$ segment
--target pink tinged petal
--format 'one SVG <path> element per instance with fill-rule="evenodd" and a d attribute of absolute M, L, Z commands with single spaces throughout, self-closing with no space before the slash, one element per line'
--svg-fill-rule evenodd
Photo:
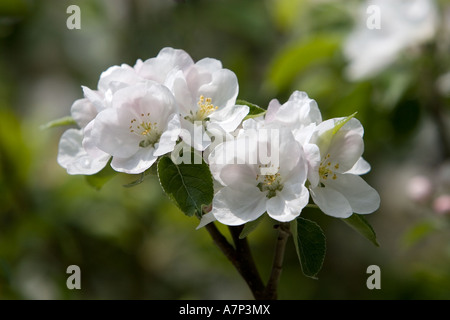
<path fill-rule="evenodd" d="M 71 114 L 72 118 L 76 121 L 80 128 L 84 128 L 88 123 L 94 119 L 98 112 L 94 105 L 88 99 L 84 98 L 85 99 L 79 99 L 74 102 L 71 107 Z"/>
<path fill-rule="evenodd" d="M 333 168 L 333 171 L 340 172 L 345 172 L 351 169 L 360 158 L 363 153 L 364 149 L 364 143 L 361 136 L 353 131 L 348 131 L 341 128 L 333 137 L 331 141 L 330 146 L 327 152 L 331 156 L 327 161 L 331 162 L 333 167 L 334 166 L 338 164 L 338 168 L 335 169 Z"/>
<path fill-rule="evenodd" d="M 361 214 L 368 214 L 377 210 L 380 205 L 380 197 L 377 191 L 366 183 L 361 177 L 351 174 L 342 174 L 336 173 L 336 179 L 329 179 L 326 183 L 326 188 L 330 187 L 340 192 L 347 200 L 352 208 L 353 212 Z"/>
<path fill-rule="evenodd" d="M 227 107 L 212 113 L 209 117 L 212 122 L 214 122 L 222 128 L 226 132 L 232 132 L 238 127 L 249 111 L 249 107 L 244 105 L 235 105 L 233 106 Z"/>
<path fill-rule="evenodd" d="M 265 119 L 266 123 L 269 123 L 275 120 L 276 119 L 276 115 L 278 111 L 281 106 L 280 102 L 276 99 L 272 99 L 269 103 L 266 114 L 265 115 Z"/>
<path fill-rule="evenodd" d="M 213 199 L 213 207 L 211 212 L 218 221 L 226 225 L 241 225 L 247 222 L 255 220 L 263 214 L 266 210 L 266 199 L 265 194 L 260 191 L 257 187 L 249 188 L 244 192 L 240 190 L 235 190 L 229 187 L 225 187 L 216 193 Z"/>
<path fill-rule="evenodd" d="M 198 68 L 202 73 L 206 72 L 211 73 L 222 69 L 222 65 L 221 61 L 213 58 L 203 58 L 195 63 L 196 68 Z"/>
<path fill-rule="evenodd" d="M 164 83 L 169 75 L 175 70 L 185 70 L 194 64 L 192 58 L 184 50 L 165 47 L 158 53 L 157 57 L 151 58 L 143 62 L 138 63 L 135 65 L 135 69 L 138 75 L 146 79 L 156 81 L 160 83 Z"/>
<path fill-rule="evenodd" d="M 179 136 L 181 130 L 179 117 L 177 114 L 173 114 L 169 117 L 167 126 L 161 136 L 158 143 L 155 146 L 155 150 L 154 154 L 157 156 L 160 156 L 172 151 L 173 151 Z"/>
<path fill-rule="evenodd" d="M 167 87 L 171 90 L 180 109 L 181 116 L 190 116 L 191 111 L 194 116 L 198 109 L 197 102 L 193 100 L 196 99 L 190 90 L 184 74 L 182 71 L 178 71 L 171 76 L 167 81 Z"/>
<path fill-rule="evenodd" d="M 312 198 L 314 202 L 325 214 L 338 218 L 347 218 L 351 216 L 353 212 L 348 200 L 339 192 L 331 188 L 327 187 L 317 187 L 309 190 Z"/>
<path fill-rule="evenodd" d="M 134 154 L 130 157 L 126 158 L 113 157 L 111 163 L 111 167 L 115 170 L 119 172 L 123 172 L 129 174 L 138 174 L 143 172 L 149 168 L 154 164 L 158 157 L 154 153 L 154 149 L 150 147 L 146 148 L 141 148 Z"/>
<path fill-rule="evenodd" d="M 97 112 L 97 113 L 105 109 L 107 105 L 106 106 L 105 99 L 105 92 L 95 91 L 87 87 L 83 86 L 82 87 L 85 98 L 89 100 L 94 106 Z"/>
<path fill-rule="evenodd" d="M 103 92 L 106 92 L 107 90 L 111 90 L 115 92 L 122 88 L 126 86 L 131 85 L 143 80 L 136 72 L 133 67 L 125 64 L 120 65 L 122 66 L 113 66 L 109 68 L 101 74 L 98 84 L 98 89 Z"/>
<path fill-rule="evenodd" d="M 320 123 L 322 120 L 320 112 L 316 102 L 308 97 L 305 92 L 295 91 L 291 96 L 288 102 L 287 102 L 281 106 L 276 114 L 276 120 L 287 124 L 299 126 L 300 125 L 308 125 L 312 123 Z"/>
<path fill-rule="evenodd" d="M 361 157 L 355 164 L 351 169 L 345 172 L 347 174 L 362 175 L 367 173 L 371 170 L 371 166 L 370 165 L 366 160 Z"/>
<path fill-rule="evenodd" d="M 246 120 L 242 122 L 242 128 L 245 130 L 256 130 L 264 126 L 264 122 L 265 122 L 263 117 L 259 117 L 257 118 L 251 118 Z"/>
<path fill-rule="evenodd" d="M 98 172 L 105 167 L 110 157 L 108 154 L 99 152 L 96 157 L 93 157 L 85 151 L 85 150 L 82 146 L 83 135 L 82 130 L 73 129 L 69 129 L 63 133 L 59 145 L 57 160 L 60 165 L 67 170 L 68 173 L 73 175 L 77 174 L 90 175 Z"/>
<path fill-rule="evenodd" d="M 322 122 L 322 117 L 318 106 L 316 101 L 308 97 L 307 93 L 300 91 L 294 91 L 288 100 L 293 102 L 297 105 L 302 106 L 299 118 L 307 122 L 310 122 L 318 124 Z"/>

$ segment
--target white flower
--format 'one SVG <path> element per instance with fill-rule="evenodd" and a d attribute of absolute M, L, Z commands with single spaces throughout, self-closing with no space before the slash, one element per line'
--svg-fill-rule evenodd
<path fill-rule="evenodd" d="M 217 146 L 209 157 L 210 168 L 214 177 L 223 186 L 214 195 L 212 206 L 212 211 L 203 218 L 200 226 L 207 224 L 214 218 L 225 225 L 240 225 L 256 219 L 266 212 L 271 217 L 279 221 L 290 221 L 296 218 L 308 202 L 309 194 L 305 186 L 307 167 L 304 159 L 301 145 L 296 141 L 289 130 L 263 130 L 242 130 L 236 140 L 225 142 Z M 269 157 L 264 157 L 269 154 L 265 151 L 275 149 L 278 154 L 271 153 Z"/>
<path fill-rule="evenodd" d="M 380 197 L 376 190 L 369 186 L 359 175 L 367 173 L 370 169 L 370 165 L 361 157 L 364 150 L 363 135 L 363 128 L 359 121 L 353 118 L 340 118 L 325 121 L 318 125 L 311 139 L 311 143 L 317 144 L 320 150 L 320 162 L 315 171 L 317 184 L 310 181 L 310 193 L 313 200 L 324 213 L 333 217 L 346 218 L 354 213 L 365 214 L 371 213 L 378 209 L 380 202 Z"/>
<path fill-rule="evenodd" d="M 96 108 L 87 98 L 75 100 L 71 108 L 71 113 L 73 118 L 77 123 L 81 129 L 69 129 L 65 131 L 61 137 L 58 150 L 57 162 L 64 168 L 66 169 L 68 173 L 73 175 L 77 174 L 90 175 L 98 172 L 105 167 L 110 158 L 110 155 L 96 148 L 91 148 L 89 154 L 82 144 L 86 128 L 98 113 Z"/>
<path fill-rule="evenodd" d="M 112 97 L 112 106 L 101 111 L 91 123 L 90 132 L 86 134 L 83 142 L 88 152 L 93 149 L 97 148 L 112 156 L 111 166 L 116 171 L 134 174 L 141 173 L 147 169 L 156 161 L 157 157 L 173 151 L 180 131 L 180 125 L 176 103 L 170 91 L 164 86 L 150 81 L 119 89 Z"/>
<path fill-rule="evenodd" d="M 285 128 L 290 130 L 293 134 L 295 139 L 302 145 L 305 158 L 308 164 L 308 180 L 313 183 L 317 183 L 316 176 L 310 174 L 320 161 L 319 149 L 316 145 L 309 142 L 314 131 L 317 125 L 322 122 L 322 117 L 316 101 L 312 99 L 304 92 L 298 91 L 294 91 L 289 98 L 288 101 L 281 105 L 277 99 L 271 100 L 264 118 L 263 117 L 244 121 L 243 126 L 245 129 L 270 128 Z"/>
<path fill-rule="evenodd" d="M 421 44 L 433 38 L 437 28 L 437 12 L 434 1 L 430 0 L 371 0 L 365 2 L 361 7 L 358 24 L 356 28 L 349 36 L 344 45 L 344 54 L 349 60 L 349 65 L 346 71 L 348 78 L 352 80 L 359 80 L 371 77 L 377 74 L 393 63 L 404 49 L 410 48 Z M 367 13 L 368 6 L 375 6 L 375 8 L 379 8 L 380 28 L 368 28 L 367 22 L 371 15 Z"/>
<path fill-rule="evenodd" d="M 208 132 L 210 127 L 214 127 L 216 132 L 219 127 L 225 134 L 235 130 L 249 111 L 248 106 L 235 105 L 238 92 L 238 82 L 236 76 L 232 71 L 222 68 L 222 64 L 219 60 L 208 58 L 204 58 L 185 70 L 181 70 L 171 75 L 166 83 L 173 93 L 177 102 L 180 107 L 182 130 L 181 136 L 185 142 L 196 150 L 203 151 L 212 143 Z M 206 132 L 202 131 L 206 128 Z"/>
<path fill-rule="evenodd" d="M 98 82 L 97 91 L 83 86 L 83 90 L 85 98 L 75 101 L 71 109 L 72 118 L 76 121 L 81 129 L 69 129 L 61 136 L 57 160 L 60 165 L 66 169 L 69 174 L 82 174 L 87 175 L 94 174 L 103 169 L 112 155 L 99 149 L 91 136 L 96 116 L 101 112 L 112 107 L 114 94 L 123 89 L 145 83 L 150 80 L 163 84 L 171 74 L 180 70 L 184 70 L 194 64 L 190 56 L 183 50 L 170 48 L 163 48 L 156 57 L 143 61 L 138 59 L 134 67 L 124 64 L 117 66 L 112 66 L 102 73 Z M 126 167 L 122 168 L 117 158 L 114 163 L 117 168 L 125 172 L 131 170 Z M 139 164 L 130 171 L 138 170 Z M 144 163 L 148 164 L 148 161 L 140 164 L 145 167 Z M 122 93 L 117 96 L 123 98 Z M 131 88 L 128 92 L 135 91 Z"/>
<path fill-rule="evenodd" d="M 194 64 L 192 58 L 183 50 L 166 47 L 161 50 L 156 57 L 151 58 L 144 61 L 138 59 L 134 67 L 124 64 L 117 66 L 112 66 L 102 73 L 99 80 L 97 90 L 92 90 L 83 86 L 84 95 L 96 106 L 98 113 L 112 104 L 112 95 L 120 89 L 150 80 L 163 84 L 165 83 L 170 74 L 174 73 L 180 70 L 185 70 Z"/>

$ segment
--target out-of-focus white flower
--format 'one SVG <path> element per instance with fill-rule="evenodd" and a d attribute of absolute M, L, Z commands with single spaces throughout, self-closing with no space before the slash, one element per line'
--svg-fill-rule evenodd
<path fill-rule="evenodd" d="M 360 80 L 372 77 L 380 72 L 393 63 L 404 49 L 410 48 L 421 44 L 433 38 L 436 32 L 438 19 L 436 6 L 433 0 L 368 0 L 362 6 L 356 28 L 348 37 L 344 44 L 343 51 L 349 62 L 346 72 L 347 77 L 351 80 Z M 370 28 L 367 24 L 371 14 L 376 14 L 380 13 L 380 28 Z M 366 12 L 371 5 L 379 9 L 376 13 Z"/>
<path fill-rule="evenodd" d="M 443 214 L 449 214 L 450 212 L 450 195 L 441 195 L 434 200 L 433 205 L 433 209 L 436 213 Z"/>
<path fill-rule="evenodd" d="M 238 93 L 238 83 L 236 75 L 230 70 L 222 68 L 222 64 L 219 60 L 208 58 L 204 58 L 188 68 L 174 73 L 167 82 L 168 87 L 171 89 L 180 108 L 182 131 L 181 136 L 186 143 L 195 149 L 201 151 L 205 150 L 212 142 L 208 133 L 210 127 L 219 128 L 225 133 L 233 132 L 240 124 L 244 117 L 248 114 L 249 110 L 248 106 L 238 105 L 235 104 Z M 206 132 L 202 131 L 206 128 Z"/>
<path fill-rule="evenodd" d="M 311 139 L 311 143 L 317 144 L 320 150 L 320 163 L 314 173 L 317 177 L 314 181 L 319 182 L 310 184 L 310 193 L 313 200 L 324 213 L 333 217 L 346 218 L 354 213 L 365 214 L 371 213 L 378 209 L 380 204 L 380 197 L 376 190 L 367 184 L 359 175 L 364 174 L 370 171 L 370 166 L 361 156 L 364 150 L 363 135 L 363 128 L 359 121 L 353 118 L 338 118 L 325 121 L 318 125 Z"/>
<path fill-rule="evenodd" d="M 433 190 L 433 186 L 429 178 L 420 175 L 412 177 L 410 180 L 407 187 L 407 193 L 410 199 L 416 202 L 422 203 L 427 201 L 431 197 Z"/>
<path fill-rule="evenodd" d="M 260 131 L 252 131 L 252 135 L 246 130 L 241 131 L 236 140 L 224 142 L 215 148 L 209 159 L 211 171 L 215 179 L 221 183 L 222 187 L 214 196 L 211 212 L 202 219 L 200 227 L 215 219 L 226 225 L 240 225 L 256 219 L 266 212 L 274 219 L 280 221 L 290 221 L 296 218 L 308 202 L 309 194 L 305 186 L 307 167 L 303 154 L 301 145 L 296 141 L 289 130 L 281 129 L 274 135 L 264 129 Z M 272 150 L 273 143 L 279 153 L 277 154 L 279 161 L 268 161 L 262 158 L 261 150 Z M 273 165 L 278 162 L 278 166 Z"/>

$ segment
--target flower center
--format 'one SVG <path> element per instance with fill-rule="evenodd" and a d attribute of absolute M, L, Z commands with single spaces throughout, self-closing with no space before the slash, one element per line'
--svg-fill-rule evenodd
<path fill-rule="evenodd" d="M 129 130 L 131 134 L 135 134 L 142 138 L 139 144 L 140 147 L 154 146 L 154 144 L 158 142 L 161 135 L 157 129 L 157 122 L 150 122 L 150 113 L 144 114 L 143 112 L 140 116 L 139 122 L 135 117 L 130 122 Z"/>
<path fill-rule="evenodd" d="M 212 103 L 212 99 L 206 97 L 206 98 L 202 95 L 200 95 L 198 103 L 197 101 L 198 109 L 198 110 L 195 115 L 191 111 L 189 116 L 186 116 L 185 119 L 189 120 L 194 123 L 196 121 L 202 121 L 206 120 L 209 115 L 213 112 L 218 109 L 218 106 L 214 106 Z"/>
<path fill-rule="evenodd" d="M 329 162 L 330 154 L 326 154 L 328 155 L 321 161 L 319 168 L 319 175 L 322 180 L 326 180 L 330 177 L 334 180 L 338 179 L 336 174 L 335 174 L 333 170 L 335 170 L 339 169 L 339 163 L 333 164 L 332 164 L 330 160 Z"/>
<path fill-rule="evenodd" d="M 281 191 L 283 189 L 283 185 L 281 181 L 280 173 L 278 172 L 277 172 L 273 174 L 263 175 L 259 175 L 259 173 L 256 177 L 257 182 L 258 181 L 257 187 L 259 188 L 261 192 L 266 192 L 267 190 L 267 194 L 266 197 L 270 199 L 271 198 L 275 196 L 277 191 Z M 259 167 L 261 168 L 261 164 Z"/>

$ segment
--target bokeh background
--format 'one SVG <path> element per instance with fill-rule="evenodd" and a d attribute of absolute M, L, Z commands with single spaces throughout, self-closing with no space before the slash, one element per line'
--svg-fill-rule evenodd
<path fill-rule="evenodd" d="M 182 214 L 164 195 L 155 177 L 149 176 L 139 186 L 124 188 L 134 177 L 116 176 L 98 190 L 89 185 L 84 176 L 70 176 L 56 162 L 58 141 L 65 128 L 40 129 L 48 121 L 68 115 L 73 101 L 82 97 L 81 84 L 95 90 L 100 73 L 111 66 L 153 57 L 165 46 L 184 49 L 196 60 L 207 57 L 220 59 L 225 67 L 235 72 L 239 80 L 240 97 L 266 108 L 272 97 L 284 102 L 294 90 L 306 91 L 317 102 L 325 119 L 358 112 L 357 117 L 365 127 L 365 158 L 372 164 L 372 171 L 364 177 L 381 195 L 381 208 L 367 218 L 376 231 L 380 247 L 376 247 L 342 222 L 309 208 L 301 214 L 319 223 L 327 237 L 327 254 L 318 281 L 303 276 L 293 244 L 289 241 L 279 291 L 279 299 L 450 299 L 450 121 L 450 7 L 448 1 L 430 1 L 437 9 L 432 21 L 436 26 L 426 39 L 409 39 L 407 32 L 393 43 L 407 43 L 391 57 L 390 63 L 365 79 L 351 79 L 348 75 L 349 57 L 344 54 L 349 37 L 361 24 L 357 17 L 362 1 L 302 0 L 184 0 L 78 0 L 1 0 L 0 5 L 0 299 L 252 299 L 245 283 L 213 243 L 205 230 L 195 230 L 197 221 Z M 271 224 L 261 224 L 248 238 L 263 279 L 268 277 L 276 235 Z M 81 290 L 68 290 L 66 268 L 73 263 L 81 267 Z M 367 267 L 374 264 L 381 268 L 381 290 L 370 290 L 366 287 Z M 66 8 L 73 3 L 81 8 L 81 30 L 68 30 Z M 373 38 L 389 37 L 388 23 L 381 20 L 382 28 Z M 371 46 L 363 41 L 355 46 L 363 53 Z M 375 54 L 368 63 L 378 64 L 385 57 Z M 378 50 L 390 50 L 381 41 Z M 370 32 L 363 39 L 370 41 Z"/>

